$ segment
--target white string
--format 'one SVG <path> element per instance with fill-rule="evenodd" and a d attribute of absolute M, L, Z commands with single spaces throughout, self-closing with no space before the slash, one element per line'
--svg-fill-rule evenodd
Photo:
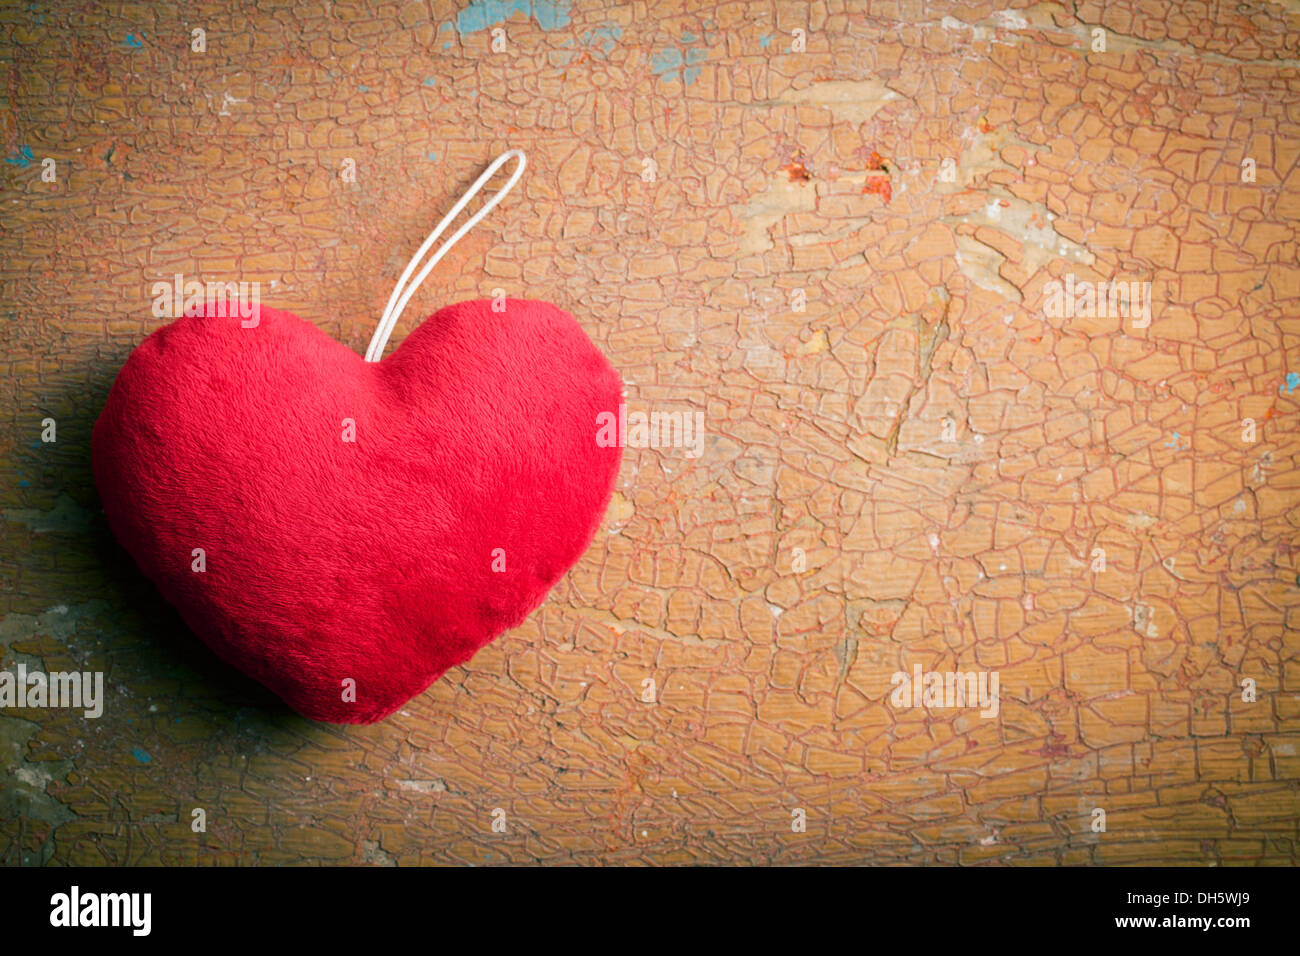
<path fill-rule="evenodd" d="M 368 347 L 365 358 L 367 362 L 380 362 L 388 340 L 402 312 L 410 299 L 434 267 L 455 244 L 507 195 L 521 177 L 526 166 L 526 156 L 522 150 L 511 149 L 501 155 L 493 162 L 447 214 L 424 242 L 407 266 L 394 289 Z M 441 246 L 409 285 L 408 281 L 428 250 L 449 224 L 505 162 L 512 158 L 518 159 L 518 165 L 508 181 Z"/>

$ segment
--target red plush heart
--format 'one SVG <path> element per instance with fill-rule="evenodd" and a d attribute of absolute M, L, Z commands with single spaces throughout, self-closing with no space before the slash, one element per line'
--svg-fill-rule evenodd
<path fill-rule="evenodd" d="M 153 333 L 135 350 L 119 374 L 92 437 L 94 475 L 111 529 L 198 635 L 223 658 L 272 689 L 307 718 L 364 724 L 381 719 L 531 612 L 589 545 L 611 496 L 622 450 L 597 444 L 597 415 L 619 411 L 622 380 L 570 315 L 546 302 L 510 299 L 499 313 L 484 299 L 439 310 L 382 362 L 370 363 L 292 314 L 264 308 L 251 329 L 237 317 L 186 316 Z"/>

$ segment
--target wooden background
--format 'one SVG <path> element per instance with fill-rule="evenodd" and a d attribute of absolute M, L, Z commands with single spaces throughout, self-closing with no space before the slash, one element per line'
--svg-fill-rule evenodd
<path fill-rule="evenodd" d="M 9 708 L 0 713 L 0 858 L 9 864 L 568 863 L 788 862 L 1296 864 L 1300 769 L 1297 407 L 1300 381 L 1300 10 L 1295 3 L 1103 3 L 765 2 L 102 3 L 0 3 L 3 407 L 0 423 L 0 654 L 5 668 L 104 670 L 109 693 L 103 717 Z M 259 282 L 264 303 L 294 311 L 361 353 L 408 255 L 491 158 L 515 145 L 531 157 L 522 186 L 448 257 L 409 307 L 392 344 L 440 304 L 502 290 L 568 308 L 625 376 L 632 408 L 704 411 L 706 450 L 628 449 L 615 500 L 591 550 L 532 617 L 379 726 L 312 725 L 220 662 L 191 636 L 108 534 L 90 475 L 89 435 L 118 367 L 152 329 L 151 284 L 172 277 Z M 890 674 L 922 668 L 998 671 L 1001 713 L 890 706 Z M 1046 316 L 1044 286 L 1065 276 L 1151 282 L 1153 323 Z M 57 420 L 57 442 L 41 442 L 42 419 Z"/>

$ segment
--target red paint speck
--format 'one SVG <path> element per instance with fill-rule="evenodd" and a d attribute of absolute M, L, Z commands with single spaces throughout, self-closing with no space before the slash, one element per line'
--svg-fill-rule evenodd
<path fill-rule="evenodd" d="M 890 178 L 886 175 L 875 175 L 867 177 L 862 193 L 880 195 L 886 204 L 892 198 L 892 184 Z"/>
<path fill-rule="evenodd" d="M 806 182 L 811 179 L 811 175 L 803 163 L 797 160 L 793 160 L 781 169 L 788 174 L 790 182 Z"/>

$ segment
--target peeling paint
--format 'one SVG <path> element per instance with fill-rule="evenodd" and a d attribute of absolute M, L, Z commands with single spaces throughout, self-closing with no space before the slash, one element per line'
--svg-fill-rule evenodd
<path fill-rule="evenodd" d="M 571 4 L 562 0 L 474 0 L 457 13 L 456 26 L 461 35 L 474 33 L 505 23 L 518 12 L 535 20 L 540 28 L 545 31 L 559 30 L 569 25 Z"/>
<path fill-rule="evenodd" d="M 787 92 L 773 102 L 778 105 L 812 105 L 828 108 L 836 119 L 858 124 L 870 121 L 884 106 L 900 98 L 898 93 L 888 88 L 883 81 L 876 79 L 850 81 L 846 80 L 819 81 L 806 88 Z"/>
<path fill-rule="evenodd" d="M 1293 316 L 1300 189 L 1294 116 L 1296 35 L 1277 4 L 1240 15 L 1112 0 L 1105 7 L 1109 53 L 1092 55 L 1069 8 L 986 6 L 973 26 L 852 3 L 812 12 L 810 50 L 791 56 L 786 18 L 661 4 L 557 7 L 552 21 L 533 4 L 401 4 L 378 13 L 308 5 L 258 20 L 258 43 L 177 62 L 160 36 L 186 16 L 172 0 L 132 8 L 136 22 L 87 45 L 77 2 L 47 0 L 38 44 L 28 16 L 0 27 L 25 53 L 0 121 L 9 212 L 0 240 L 11 277 L 7 480 L 0 487 L 8 569 L 0 641 L 7 664 L 105 672 L 104 718 L 14 708 L 0 712 L 0 856 L 7 865 L 380 865 L 730 863 L 1295 865 L 1300 735 L 1293 703 L 1298 442 Z M 706 414 L 708 445 L 697 461 L 628 448 L 602 532 L 534 614 L 377 726 L 342 728 L 306 723 L 205 649 L 113 543 L 96 505 L 86 439 L 122 360 L 157 324 L 147 316 L 149 279 L 179 271 L 262 278 L 289 307 L 348 345 L 362 341 L 406 253 L 495 151 L 483 131 L 529 152 L 527 178 L 420 295 L 424 306 L 481 297 L 497 285 L 568 309 L 645 403 L 689 400 Z M 1028 298 L 1049 272 L 1158 270 L 1163 314 L 1148 334 L 1072 321 L 1047 327 Z M 889 704 L 890 674 L 919 662 L 927 669 L 997 669 L 1005 693 L 997 720 Z M 871 150 L 888 158 L 892 203 L 863 195 Z M 55 126 L 62 154 L 57 185 L 33 174 Z M 238 8 L 215 5 L 209 35 L 238 37 Z M 485 32 L 457 33 L 505 23 L 511 54 L 487 56 Z M 333 158 L 363 157 L 356 188 L 340 188 Z M 70 56 L 79 64 L 75 110 L 58 100 Z M 32 445 L 45 414 L 59 419 L 58 445 Z M 1258 160 L 1259 183 L 1242 182 L 1237 165 L 1246 149 Z M 650 60 L 670 46 L 682 54 L 660 80 Z M 790 806 L 811 808 L 807 834 L 790 833 Z M 1088 813 L 1106 800 L 1110 830 L 1092 834 Z M 936 182 L 943 158 L 961 162 L 957 183 Z M 1258 703 L 1240 700 L 1244 676 L 1258 680 Z M 509 814 L 507 834 L 486 825 L 494 807 Z M 196 807 L 208 810 L 209 833 L 189 830 Z M 151 54 L 119 46 L 129 27 Z"/>
<path fill-rule="evenodd" d="M 653 72 L 662 78 L 669 80 L 680 80 L 686 86 L 693 84 L 699 77 L 702 69 L 701 65 L 707 58 L 707 50 L 691 47 L 680 48 L 670 45 L 652 56 L 650 63 Z M 685 36 L 683 42 L 688 42 Z"/>
<path fill-rule="evenodd" d="M 743 255 L 755 254 L 772 248 L 774 244 L 768 230 L 787 215 L 794 212 L 813 212 L 817 203 L 815 188 L 799 180 L 774 179 L 765 191 L 745 205 L 743 213 L 744 229 L 740 250 Z"/>
<path fill-rule="evenodd" d="M 1092 265 L 1097 259 L 1089 249 L 1062 236 L 1053 226 L 1054 215 L 1044 204 L 1025 201 L 1001 186 L 990 185 L 979 188 L 987 198 L 979 209 L 959 215 L 944 216 L 941 221 L 953 229 L 958 248 L 957 261 L 963 273 L 980 287 L 997 293 L 1010 301 L 1023 302 L 1023 292 L 1002 275 L 1001 268 L 1007 260 L 1003 253 L 968 233 L 958 230 L 962 226 L 972 229 L 986 227 L 997 231 L 1019 244 L 1021 264 L 1032 274 L 1057 258 L 1084 265 Z M 966 139 L 968 143 L 957 164 L 959 175 L 955 183 L 937 183 L 937 192 L 953 194 L 976 188 L 989 173 L 1000 170 L 1020 171 L 1002 159 L 1001 151 L 1009 145 L 1030 147 L 1004 130 L 991 129 L 987 131 L 969 130 Z"/>
<path fill-rule="evenodd" d="M 5 520 L 25 525 L 36 533 L 46 533 L 83 532 L 91 525 L 91 514 L 79 505 L 65 493 L 61 493 L 56 499 L 53 507 L 49 509 L 5 509 L 0 514 Z"/>

